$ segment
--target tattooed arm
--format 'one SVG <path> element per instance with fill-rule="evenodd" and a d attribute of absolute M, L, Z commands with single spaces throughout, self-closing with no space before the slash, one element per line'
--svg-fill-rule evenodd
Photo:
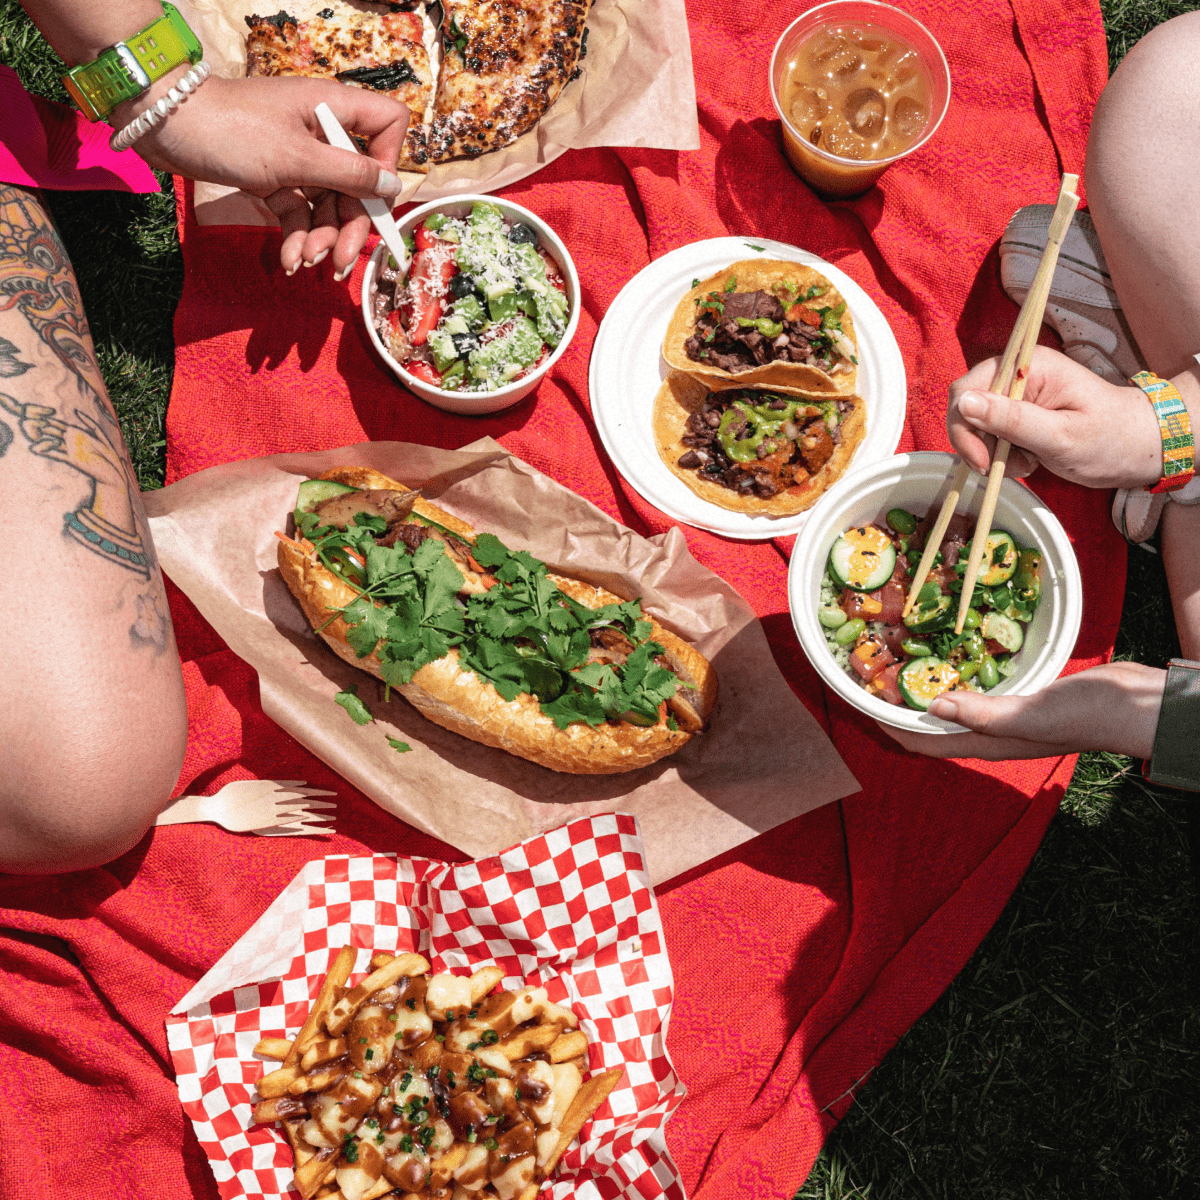
<path fill-rule="evenodd" d="M 182 680 L 162 584 L 130 460 L 99 372 L 72 269 L 47 213 L 36 193 L 0 183 L 0 556 L 8 586 L 8 627 L 0 644 L 0 870 L 28 873 L 69 870 L 104 863 L 126 851 L 141 838 L 171 793 L 181 765 L 187 731 Z"/>

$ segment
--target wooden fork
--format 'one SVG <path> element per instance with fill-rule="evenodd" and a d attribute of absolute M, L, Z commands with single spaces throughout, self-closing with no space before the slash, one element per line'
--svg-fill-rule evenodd
<path fill-rule="evenodd" d="M 337 795 L 333 792 L 306 787 L 305 781 L 239 780 L 227 784 L 212 796 L 182 796 L 175 800 L 160 814 L 155 823 L 159 826 L 188 823 L 214 823 L 232 832 L 250 832 L 265 836 L 291 836 L 330 835 L 334 827 L 319 822 L 333 821 L 335 813 L 317 810 L 336 810 L 336 803 L 310 798 Z"/>

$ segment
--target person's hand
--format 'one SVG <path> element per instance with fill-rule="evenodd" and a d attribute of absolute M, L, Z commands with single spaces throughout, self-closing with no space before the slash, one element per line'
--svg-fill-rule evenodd
<path fill-rule="evenodd" d="M 290 275 L 302 263 L 315 266 L 332 252 L 334 269 L 340 276 L 350 271 L 367 237 L 371 223 L 357 198 L 375 196 L 392 199 L 402 187 L 395 171 L 408 123 L 408 108 L 384 95 L 332 81 L 290 77 L 229 80 L 211 77 L 133 147 L 153 167 L 195 179 L 237 187 L 264 199 L 280 221 L 283 233 L 281 262 Z M 327 145 L 315 114 L 316 105 L 325 101 L 348 132 L 369 139 L 368 155 L 359 155 Z M 111 119 L 117 128 L 144 109 L 150 96 L 123 106 Z"/>
<path fill-rule="evenodd" d="M 1088 750 L 1102 750 L 1143 758 L 1150 758 L 1165 684 L 1165 672 L 1130 662 L 1114 662 L 1059 679 L 1041 692 L 1026 696 L 990 696 L 965 690 L 942 694 L 929 706 L 930 715 L 968 727 L 972 732 L 945 735 L 915 734 L 881 725 L 885 732 L 908 750 L 938 758 L 973 758 L 993 761 L 1053 757 Z"/>
<path fill-rule="evenodd" d="M 974 470 L 986 474 L 997 437 L 1013 443 L 1005 474 L 1020 478 L 1042 465 L 1060 477 L 1094 488 L 1130 488 L 1156 483 L 1162 474 L 1162 447 L 1155 412 L 1139 388 L 1114 386 L 1059 352 L 1040 346 L 1034 349 L 1023 399 L 1017 402 L 988 391 L 999 360 L 987 359 L 951 385 L 946 430 L 955 449 Z"/>

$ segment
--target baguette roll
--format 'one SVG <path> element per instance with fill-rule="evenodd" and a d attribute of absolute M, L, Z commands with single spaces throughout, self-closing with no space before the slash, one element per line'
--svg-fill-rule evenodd
<path fill-rule="evenodd" d="M 525 692 L 507 702 L 489 681 L 460 666 L 457 649 L 419 668 L 408 683 L 395 689 L 430 721 L 480 743 L 503 750 L 556 771 L 577 774 L 613 774 L 645 767 L 678 750 L 703 729 L 716 702 L 717 680 L 710 663 L 693 648 L 648 616 L 653 628 L 649 638 L 664 647 L 664 660 L 679 679 L 677 694 L 661 706 L 657 722 L 648 726 L 621 719 L 592 726 L 580 721 L 561 729 L 542 710 L 537 698 Z M 332 615 L 358 599 L 359 590 L 326 567 L 306 540 L 281 539 L 278 554 L 280 573 L 314 629 L 341 659 L 382 679 L 382 666 L 376 650 L 361 659 L 346 638 L 351 628 L 340 613 Z M 320 477 L 368 492 L 409 492 L 408 488 L 368 468 L 338 468 Z M 583 606 L 596 609 L 622 600 L 604 589 L 572 579 L 550 575 L 559 589 Z M 475 534 L 471 527 L 418 497 L 411 509 L 468 540 Z M 451 557 L 464 577 L 464 593 L 490 587 L 492 579 L 452 553 Z"/>

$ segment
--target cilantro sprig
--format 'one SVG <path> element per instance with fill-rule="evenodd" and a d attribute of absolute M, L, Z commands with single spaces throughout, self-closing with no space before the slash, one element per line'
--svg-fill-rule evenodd
<path fill-rule="evenodd" d="M 578 721 L 596 726 L 615 718 L 649 726 L 658 723 L 660 706 L 675 694 L 680 680 L 656 661 L 665 649 L 651 638 L 652 625 L 643 615 L 639 600 L 613 603 L 593 610 L 558 589 L 544 564 L 525 551 L 512 551 L 493 535 L 484 533 L 464 545 L 477 565 L 497 582 L 483 592 L 460 595 L 463 578 L 438 537 L 428 537 L 413 553 L 402 543 L 386 548 L 374 540 L 387 528 L 381 518 L 360 515 L 344 530 L 322 525 L 313 514 L 297 513 L 298 531 L 312 543 L 321 562 L 360 593 L 348 606 L 331 611 L 331 620 L 341 615 L 349 627 L 346 639 L 361 659 L 376 652 L 385 682 L 392 687 L 408 683 L 419 668 L 457 650 L 460 665 L 493 685 L 507 702 L 529 693 L 561 730 Z M 607 628 L 631 647 L 623 664 L 590 662 L 593 630 Z M 352 716 L 351 698 L 338 699 Z"/>

